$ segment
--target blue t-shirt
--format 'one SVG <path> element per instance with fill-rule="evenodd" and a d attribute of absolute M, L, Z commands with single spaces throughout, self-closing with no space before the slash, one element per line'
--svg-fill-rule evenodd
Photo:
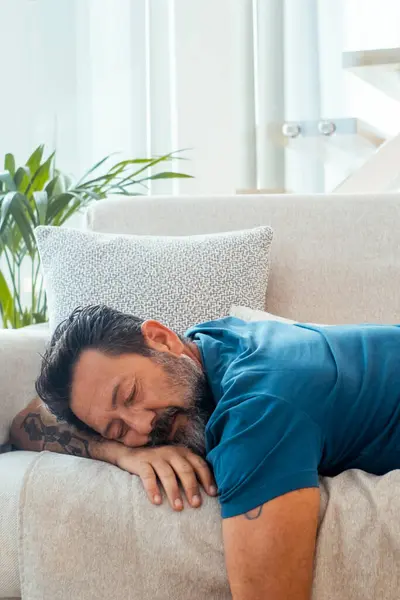
<path fill-rule="evenodd" d="M 206 444 L 207 458 L 213 469 L 219 490 L 223 518 L 231 517 L 248 511 L 274 498 L 293 490 L 318 486 L 318 474 L 332 476 L 350 468 L 358 468 L 378 475 L 400 467 L 400 327 L 379 325 L 321 326 L 266 321 L 249 323 L 230 317 L 199 325 L 189 330 L 186 335 L 198 344 L 215 405 L 206 427 Z"/>

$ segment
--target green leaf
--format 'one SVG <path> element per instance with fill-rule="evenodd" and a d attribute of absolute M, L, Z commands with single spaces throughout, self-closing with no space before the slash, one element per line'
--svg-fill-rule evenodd
<path fill-rule="evenodd" d="M 89 189 L 85 189 L 83 193 L 88 195 L 92 199 L 97 201 L 105 197 L 104 193 L 103 195 L 102 193 L 101 195 L 94 191 Z"/>
<path fill-rule="evenodd" d="M 24 327 L 25 327 L 32 324 L 32 315 L 28 308 L 25 308 L 22 314 L 21 326 Z"/>
<path fill-rule="evenodd" d="M 125 160 L 115 164 L 114 166 L 110 168 L 110 172 L 121 167 L 125 167 L 131 164 L 145 164 L 153 161 L 154 160 L 154 156 L 153 158 L 141 158 Z"/>
<path fill-rule="evenodd" d="M 13 308 L 13 297 L 11 292 L 8 286 L 4 276 L 0 269 L 0 301 L 1 309 L 3 317 L 3 323 L 6 327 L 8 320 L 11 324 L 11 319 Z"/>
<path fill-rule="evenodd" d="M 53 196 L 54 193 L 57 185 L 58 183 L 59 175 L 56 175 L 45 187 L 45 191 L 49 197 Z"/>
<path fill-rule="evenodd" d="M 186 160 L 188 158 L 175 156 L 175 154 L 188 150 L 189 149 L 184 149 L 175 151 L 160 157 L 144 158 L 131 159 L 122 161 L 118 163 L 111 167 L 109 171 L 111 172 L 122 167 L 124 168 L 129 165 L 134 164 L 146 164 L 151 163 L 155 160 L 161 159 L 161 161 L 180 160 Z"/>
<path fill-rule="evenodd" d="M 162 172 L 148 177 L 147 179 L 153 180 L 162 179 L 183 178 L 193 178 L 193 176 L 181 173 L 173 172 Z M 146 179 L 141 179 L 140 181 L 144 181 Z"/>
<path fill-rule="evenodd" d="M 47 316 L 45 312 L 36 312 L 32 315 L 35 322 L 35 324 L 43 323 L 47 322 Z"/>
<path fill-rule="evenodd" d="M 109 174 L 100 176 L 98 177 L 88 181 L 75 186 L 74 190 L 85 189 L 91 186 L 93 187 L 93 184 L 98 183 L 101 181 L 103 182 L 102 186 L 107 180 L 110 181 L 116 177 L 118 173 L 111 174 L 110 172 Z"/>
<path fill-rule="evenodd" d="M 45 186 L 45 184 L 49 181 L 52 164 L 55 155 L 54 151 L 45 162 L 41 165 L 39 167 L 34 174 L 28 187 L 25 193 L 29 198 L 29 194 L 35 191 L 42 191 Z"/>
<path fill-rule="evenodd" d="M 72 177 L 69 176 L 65 174 L 62 176 L 64 177 L 65 189 L 67 192 L 71 188 L 73 181 Z"/>
<path fill-rule="evenodd" d="M 17 191 L 24 192 L 27 188 L 31 180 L 31 173 L 28 167 L 24 166 L 18 168 L 14 176 L 14 180 Z"/>
<path fill-rule="evenodd" d="M 31 173 L 35 173 L 39 168 L 40 167 L 44 151 L 44 145 L 40 145 L 32 154 L 27 161 L 26 164 L 29 168 Z"/>
<path fill-rule="evenodd" d="M 65 177 L 62 173 L 58 173 L 57 180 L 51 195 L 53 196 L 57 196 L 66 192 L 66 184 Z"/>
<path fill-rule="evenodd" d="M 77 187 L 81 185 L 87 177 L 97 169 L 103 164 L 112 156 L 116 154 L 117 153 L 112 153 L 102 159 L 89 169 L 78 182 L 75 187 Z"/>
<path fill-rule="evenodd" d="M 2 182 L 6 185 L 5 191 L 16 191 L 16 187 L 13 179 L 9 171 L 3 171 L 5 172 L 0 172 L 0 182 Z"/>
<path fill-rule="evenodd" d="M 36 209 L 38 218 L 38 225 L 46 225 L 46 218 L 48 206 L 48 199 L 49 201 L 48 195 L 46 191 L 33 192 L 33 197 L 36 205 Z"/>
<path fill-rule="evenodd" d="M 75 189 L 71 189 L 67 191 L 75 196 L 81 202 L 82 206 L 86 206 L 91 200 L 97 201 L 106 197 L 106 194 L 95 191 L 89 188 L 79 188 Z"/>
<path fill-rule="evenodd" d="M 141 193 L 136 193 L 130 192 L 126 190 L 122 191 L 124 192 L 113 192 L 113 195 L 117 195 L 132 196 L 142 196 L 145 194 Z"/>
<path fill-rule="evenodd" d="M 0 235 L 4 231 L 8 216 L 15 196 L 18 195 L 18 192 L 8 192 L 4 197 L 1 205 L 0 218 Z"/>
<path fill-rule="evenodd" d="M 4 165 L 4 169 L 9 171 L 12 176 L 14 176 L 15 172 L 15 159 L 13 155 L 14 154 L 8 153 L 5 156 Z"/>
<path fill-rule="evenodd" d="M 73 193 L 64 193 L 52 198 L 48 206 L 46 220 L 46 225 L 53 224 L 53 220 L 59 215 L 63 213 L 63 212 L 74 197 Z"/>
<path fill-rule="evenodd" d="M 0 236 L 2 233 L 11 215 L 14 222 L 25 243 L 26 246 L 29 253 L 33 252 L 33 244 L 34 236 L 33 229 L 25 213 L 25 204 L 26 200 L 20 192 L 9 192 L 4 198 L 1 206 L 0 229 Z"/>
<path fill-rule="evenodd" d="M 26 210 L 28 214 L 34 228 L 37 224 L 36 221 L 36 217 L 32 207 L 29 201 L 26 196 L 22 194 L 21 197 L 21 201 L 24 205 Z"/>
<path fill-rule="evenodd" d="M 125 179 L 127 180 L 131 180 L 134 178 L 139 174 L 151 167 L 164 161 L 170 160 L 173 156 L 174 153 L 170 153 L 154 159 L 150 162 L 145 165 L 145 166 L 131 174 L 130 176 Z"/>
<path fill-rule="evenodd" d="M 60 226 L 66 222 L 71 216 L 78 212 L 79 212 L 82 207 L 82 206 L 77 200 L 76 202 L 72 204 L 70 208 L 59 218 L 56 224 Z"/>

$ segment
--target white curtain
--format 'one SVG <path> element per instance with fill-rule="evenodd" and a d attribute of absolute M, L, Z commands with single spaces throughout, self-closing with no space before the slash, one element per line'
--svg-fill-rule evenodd
<path fill-rule="evenodd" d="M 356 115 L 357 102 L 346 97 L 342 64 L 344 0 L 0 0 L 2 83 L 0 95 L 0 155 L 12 151 L 22 161 L 38 143 L 45 142 L 49 149 L 56 148 L 58 167 L 77 176 L 103 156 L 115 151 L 131 157 L 166 153 L 172 150 L 187 149 L 183 154 L 190 161 L 176 161 L 172 168 L 193 174 L 196 179 L 162 181 L 152 184 L 151 193 L 233 193 L 239 190 L 263 189 L 314 192 L 328 190 L 344 175 L 343 166 L 325 160 L 315 139 L 289 141 L 281 136 L 283 122 L 315 121 Z"/>

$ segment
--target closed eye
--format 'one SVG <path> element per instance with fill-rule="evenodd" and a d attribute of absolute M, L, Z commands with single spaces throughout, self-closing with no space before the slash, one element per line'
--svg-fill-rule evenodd
<path fill-rule="evenodd" d="M 133 404 L 136 390 L 136 385 L 134 384 L 130 394 L 128 398 L 125 400 L 124 405 L 127 409 L 129 407 Z"/>
<path fill-rule="evenodd" d="M 124 427 L 123 427 L 120 432 L 117 438 L 116 437 L 116 441 L 123 441 L 123 439 L 128 431 L 128 428 Z"/>

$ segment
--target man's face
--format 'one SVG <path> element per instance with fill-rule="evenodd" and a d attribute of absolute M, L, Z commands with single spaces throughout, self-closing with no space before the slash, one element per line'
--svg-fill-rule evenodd
<path fill-rule="evenodd" d="M 150 445 L 177 444 L 186 445 L 199 454 L 204 454 L 204 436 L 205 420 L 198 408 L 201 399 L 209 393 L 199 356 L 195 349 L 188 349 L 173 332 L 154 321 L 148 321 L 142 326 L 146 341 L 152 352 L 151 358 L 129 353 L 111 357 L 97 350 L 87 350 L 82 353 L 75 367 L 72 385 L 71 409 L 78 418 L 106 438 L 119 441 L 130 447 Z"/>

